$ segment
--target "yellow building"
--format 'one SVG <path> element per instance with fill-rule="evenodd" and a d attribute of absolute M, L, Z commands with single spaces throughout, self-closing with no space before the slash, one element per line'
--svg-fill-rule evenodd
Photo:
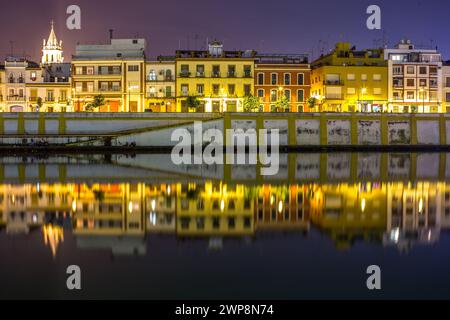
<path fill-rule="evenodd" d="M 94 111 L 111 112 L 143 112 L 145 107 L 144 103 L 145 93 L 145 39 L 111 39 L 111 43 L 104 45 L 78 45 L 72 60 L 72 85 L 74 105 L 75 111 L 85 111 L 88 104 L 92 102 L 95 96 L 102 95 L 105 100 L 105 104 Z"/>
<path fill-rule="evenodd" d="M 387 63 L 384 58 L 382 49 L 375 49 L 357 50 L 348 43 L 337 43 L 335 49 L 327 55 L 323 56 L 316 60 L 311 65 L 312 69 L 311 74 L 311 97 L 315 98 L 313 111 L 352 112 L 382 112 L 388 110 L 388 72 Z"/>
<path fill-rule="evenodd" d="M 182 236 L 233 236 L 252 235 L 254 231 L 254 200 L 247 196 L 245 191 L 246 187 L 243 185 L 236 185 L 232 186 L 221 183 L 206 182 L 202 185 L 190 184 L 177 185 L 177 235 Z"/>
<path fill-rule="evenodd" d="M 254 83 L 253 72 L 254 74 L 255 55 L 255 51 L 224 51 L 221 42 L 214 41 L 209 44 L 208 51 L 200 51 L 180 50 L 176 52 L 176 82 L 177 110 L 182 112 L 195 111 L 187 99 L 188 96 L 194 96 L 198 98 L 200 106 L 198 106 L 196 111 L 209 112 L 235 112 L 243 111 L 243 107 L 244 97 L 253 94 Z"/>
<path fill-rule="evenodd" d="M 364 240 L 376 239 L 381 242 L 384 233 L 386 229 L 387 213 L 387 189 L 386 185 L 366 183 L 358 184 L 347 184 L 344 183 L 335 185 L 316 185 L 312 187 L 309 192 L 309 200 L 310 214 L 312 223 L 330 235 L 330 236 L 339 248 L 347 248 L 357 239 L 366 239 Z"/>

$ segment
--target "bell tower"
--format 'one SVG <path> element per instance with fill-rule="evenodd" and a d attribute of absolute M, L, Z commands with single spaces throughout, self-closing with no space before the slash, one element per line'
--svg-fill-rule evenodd
<path fill-rule="evenodd" d="M 62 55 L 62 41 L 58 41 L 55 34 L 54 29 L 54 24 L 51 20 L 51 30 L 47 42 L 44 38 L 43 42 L 42 57 L 41 62 L 43 64 L 62 63 L 64 59 Z"/>

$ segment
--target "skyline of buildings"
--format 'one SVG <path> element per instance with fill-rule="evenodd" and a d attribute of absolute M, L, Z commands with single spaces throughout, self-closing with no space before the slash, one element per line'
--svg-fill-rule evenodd
<path fill-rule="evenodd" d="M 247 111 L 282 112 L 384 112 L 414 113 L 446 112 L 450 105 L 450 66 L 443 63 L 441 54 L 436 49 L 418 49 L 408 40 L 402 40 L 395 48 L 357 49 L 349 43 L 336 43 L 335 50 L 310 62 L 307 54 L 260 54 L 254 50 L 236 51 L 225 50 L 222 43 L 216 40 L 210 42 L 207 50 L 176 50 L 173 56 L 160 56 L 155 60 L 147 60 L 145 39 L 119 39 L 111 38 L 108 44 L 98 45 L 78 44 L 71 61 L 64 60 L 62 42 L 55 35 L 53 21 L 48 39 L 43 41 L 41 65 L 22 58 L 8 57 L 0 69 L 0 110 L 6 112 L 35 111 L 44 112 L 56 112 L 85 111 L 97 101 L 93 98 L 101 96 L 103 100 L 92 110 L 103 112 L 240 112 Z M 250 95 L 257 99 L 247 99 Z"/>

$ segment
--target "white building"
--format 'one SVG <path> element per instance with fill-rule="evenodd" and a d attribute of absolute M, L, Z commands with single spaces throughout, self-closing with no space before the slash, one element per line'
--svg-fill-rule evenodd
<path fill-rule="evenodd" d="M 444 64 L 442 68 L 442 105 L 443 103 L 442 111 L 447 113 L 450 112 L 450 62 L 444 63 Z"/>
<path fill-rule="evenodd" d="M 145 39 L 111 39 L 110 44 L 94 45 L 78 45 L 72 60 L 72 88 L 74 92 L 74 105 L 75 111 L 84 111 L 87 105 L 98 95 L 102 95 L 105 100 L 105 105 L 100 107 L 98 111 L 111 112 L 144 112 L 145 83 L 145 48 L 146 44 Z"/>
<path fill-rule="evenodd" d="M 435 49 L 416 49 L 414 45 L 408 40 L 403 40 L 393 49 L 384 49 L 385 58 L 388 62 L 388 73 L 389 79 L 388 92 L 389 112 L 416 112 L 425 113 L 442 111 L 442 63 L 441 54 Z"/>
<path fill-rule="evenodd" d="M 146 61 L 146 101 L 145 110 L 155 112 L 176 112 L 175 85 L 175 62 L 174 58 L 168 57 L 158 57 L 157 61 Z"/>

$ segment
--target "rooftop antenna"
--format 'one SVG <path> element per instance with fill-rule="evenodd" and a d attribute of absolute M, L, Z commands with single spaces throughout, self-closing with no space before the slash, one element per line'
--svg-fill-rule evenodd
<path fill-rule="evenodd" d="M 9 43 L 10 41 L 10 51 L 11 49 L 10 54 L 12 56 L 14 56 L 14 41 L 10 40 Z"/>
<path fill-rule="evenodd" d="M 110 45 L 112 43 L 113 35 L 113 29 L 109 29 L 109 39 Z"/>

